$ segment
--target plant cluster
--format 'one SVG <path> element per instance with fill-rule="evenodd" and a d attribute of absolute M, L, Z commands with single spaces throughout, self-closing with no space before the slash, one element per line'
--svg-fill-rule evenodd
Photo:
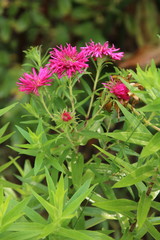
<path fill-rule="evenodd" d="M 147 237 L 159 240 L 160 236 L 158 229 L 160 222 L 159 218 L 160 204 L 158 200 L 160 188 L 159 168 L 160 138 L 159 113 L 160 95 L 160 71 L 152 61 L 151 66 L 143 70 L 137 66 L 137 72 L 130 70 L 119 69 L 113 65 L 115 61 L 120 61 L 124 54 L 120 49 L 106 42 L 102 44 L 91 41 L 78 49 L 70 44 L 57 46 L 42 56 L 41 47 L 32 47 L 25 52 L 27 60 L 24 66 L 27 70 L 22 75 L 17 82 L 18 90 L 29 96 L 29 102 L 21 104 L 27 113 L 23 118 L 20 126 L 15 126 L 24 139 L 24 143 L 9 147 L 25 157 L 24 164 L 19 163 L 20 156 L 15 158 L 11 157 L 10 161 L 0 167 L 1 173 L 11 165 L 15 166 L 18 172 L 16 176 L 20 184 L 12 183 L 3 177 L 0 178 L 0 207 L 1 211 L 0 220 L 0 239 L 38 240 L 42 239 L 51 240 L 100 240 L 104 239 L 137 240 Z M 8 125 L 7 123 L 0 131 L 1 142 L 7 140 L 12 134 L 3 135 Z M 0 115 L 5 114 L 18 104 L 17 103 L 0 110 Z"/>

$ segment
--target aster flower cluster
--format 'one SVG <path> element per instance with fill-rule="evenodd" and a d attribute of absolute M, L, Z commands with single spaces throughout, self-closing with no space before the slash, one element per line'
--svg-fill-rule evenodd
<path fill-rule="evenodd" d="M 24 73 L 22 77 L 19 78 L 19 82 L 16 84 L 19 86 L 19 90 L 27 94 L 32 93 L 39 96 L 39 88 L 43 86 L 50 86 L 53 80 L 52 75 L 57 73 L 58 78 L 62 78 L 64 76 L 70 78 L 74 77 L 77 73 L 81 73 L 85 71 L 89 66 L 88 62 L 90 57 L 102 58 L 104 57 L 106 62 L 106 56 L 114 60 L 120 60 L 123 56 L 123 52 L 118 52 L 120 48 L 115 48 L 113 44 L 110 48 L 108 42 L 105 42 L 103 45 L 99 43 L 95 43 L 91 40 L 85 47 L 81 47 L 78 52 L 76 46 L 72 47 L 70 43 L 63 47 L 62 45 L 52 49 L 50 53 L 50 59 L 48 63 L 44 68 L 40 67 L 38 74 L 36 70 L 37 69 L 33 68 L 31 73 Z M 114 94 L 119 98 L 127 100 L 128 98 L 128 91 L 123 83 L 115 83 L 111 82 L 103 85 L 106 87 Z"/>

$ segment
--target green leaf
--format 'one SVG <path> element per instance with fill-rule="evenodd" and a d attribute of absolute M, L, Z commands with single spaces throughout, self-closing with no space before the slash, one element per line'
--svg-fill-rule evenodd
<path fill-rule="evenodd" d="M 100 147 L 93 144 L 94 148 L 95 147 L 101 152 L 105 155 L 109 157 L 109 159 L 113 161 L 115 164 L 116 165 L 121 168 L 123 167 L 125 172 L 125 169 L 127 172 L 130 172 L 134 169 L 133 166 L 128 163 L 124 161 L 120 158 L 116 156 L 115 156 L 101 148 Z M 105 159 L 106 161 L 108 160 L 106 159 Z"/>
<path fill-rule="evenodd" d="M 142 133 L 147 133 L 149 136 L 149 133 L 151 137 L 152 135 L 149 130 L 148 130 L 144 124 L 142 124 L 140 120 L 131 113 L 121 104 L 117 101 L 116 101 L 119 107 L 128 121 L 133 130 L 134 133 L 134 131 L 144 134 Z"/>
<path fill-rule="evenodd" d="M 87 180 L 76 192 L 67 203 L 64 209 L 63 216 L 65 217 L 74 213 L 78 207 L 80 207 L 81 202 L 89 195 L 95 186 L 92 186 L 90 189 L 89 187 L 91 180 Z"/>
<path fill-rule="evenodd" d="M 83 170 L 84 166 L 84 162 L 83 155 L 81 154 L 76 154 L 78 155 L 72 154 L 71 164 L 72 174 L 72 181 L 76 189 L 78 189 L 81 185 Z M 78 172 L 77 170 L 78 168 Z"/>
<path fill-rule="evenodd" d="M 54 204 L 53 191 L 54 193 L 56 189 L 53 181 L 51 177 L 47 168 L 45 166 L 45 172 L 46 178 L 48 189 L 49 195 L 49 199 L 51 204 Z"/>
<path fill-rule="evenodd" d="M 43 225 L 47 224 L 47 221 L 39 214 L 31 208 L 27 206 L 24 210 L 25 216 L 26 216 L 33 222 L 40 223 L 41 224 L 45 224 Z"/>
<path fill-rule="evenodd" d="M 25 191 L 21 189 L 21 185 L 20 185 L 13 183 L 10 182 L 6 180 L 0 179 L 0 184 L 2 184 L 4 188 L 5 187 L 10 188 L 15 190 L 21 194 L 23 194 L 21 195 L 25 194 Z"/>
<path fill-rule="evenodd" d="M 138 203 L 137 212 L 137 220 L 138 228 L 140 229 L 143 225 L 147 217 L 151 204 L 152 198 L 151 196 L 147 196 L 146 193 L 147 192 L 143 192 Z"/>
<path fill-rule="evenodd" d="M 140 155 L 140 158 L 147 157 L 150 155 L 155 153 L 160 150 L 160 132 L 157 132 L 150 140 L 148 144 L 144 147 Z"/>
<path fill-rule="evenodd" d="M 107 133 L 107 136 L 111 137 L 115 139 L 121 140 L 121 141 L 135 144 L 144 146 L 145 144 L 146 146 L 151 138 L 151 135 L 147 133 L 143 133 L 143 134 L 139 132 L 128 132 L 116 131 L 112 133 Z"/>
<path fill-rule="evenodd" d="M 39 136 L 40 134 L 40 139 L 39 139 L 42 144 L 46 143 L 47 139 L 47 137 L 46 137 L 42 122 L 42 119 L 39 119 L 38 125 L 36 131 L 36 135 Z"/>
<path fill-rule="evenodd" d="M 118 188 L 127 187 L 142 181 L 151 176 L 154 174 L 154 168 L 151 166 L 142 166 L 135 170 L 131 172 L 131 173 L 124 177 L 119 181 L 113 185 L 113 188 Z"/>
<path fill-rule="evenodd" d="M 131 200 L 125 199 L 117 199 L 115 200 L 107 200 L 93 203 L 92 205 L 108 211 L 112 211 L 121 213 L 133 210 L 136 210 L 137 208 L 137 203 Z"/>
<path fill-rule="evenodd" d="M 14 132 L 11 133 L 6 135 L 0 138 L 0 144 L 4 142 L 11 137 L 14 133 Z"/>
<path fill-rule="evenodd" d="M 85 90 L 88 94 L 89 95 L 93 94 L 92 93 L 92 91 L 89 85 L 85 79 L 84 81 L 83 77 L 80 82 L 84 88 Z"/>
<path fill-rule="evenodd" d="M 15 163 L 18 158 L 19 160 L 19 157 L 15 157 L 17 158 L 10 159 L 12 160 L 6 163 L 1 166 L 0 167 L 0 172 L 4 171 L 6 169 L 11 165 L 14 164 L 14 161 Z"/>
<path fill-rule="evenodd" d="M 0 116 L 4 115 L 4 114 L 16 106 L 18 103 L 15 103 L 11 105 L 2 109 L 0 109 Z"/>
<path fill-rule="evenodd" d="M 37 239 L 35 237 L 40 234 L 37 234 L 39 233 L 33 231 L 29 232 L 28 231 L 25 231 L 21 232 L 11 232 L 13 233 L 7 232 L 0 234 L 0 239 L 3 240 L 33 240 Z"/>
<path fill-rule="evenodd" d="M 76 104 L 75 107 L 77 109 L 80 107 L 89 100 L 90 96 L 88 96 L 81 101 Z"/>
<path fill-rule="evenodd" d="M 145 106 L 138 109 L 138 111 L 147 112 L 159 111 L 158 112 L 160 111 L 160 98 L 158 98 L 154 100 L 150 103 Z"/>
<path fill-rule="evenodd" d="M 82 137 L 84 137 L 84 140 L 82 140 L 83 145 L 84 143 L 85 145 L 88 140 L 93 138 L 98 139 L 102 139 L 107 140 L 106 134 L 99 133 L 95 131 L 86 130 L 83 130 L 77 134 L 84 136 Z"/>
<path fill-rule="evenodd" d="M 146 219 L 145 224 L 146 226 L 148 231 L 152 237 L 156 240 L 159 240 L 160 238 L 160 234 L 156 228 L 147 220 Z"/>
<path fill-rule="evenodd" d="M 44 159 L 45 153 L 43 152 L 39 152 L 36 157 L 35 160 L 34 169 L 34 173 L 36 176 L 41 167 Z"/>
<path fill-rule="evenodd" d="M 47 201 L 35 192 L 32 190 L 32 192 L 34 196 L 41 204 L 46 210 L 52 219 L 55 220 L 56 214 L 56 208 L 51 204 L 47 202 L 49 201 Z"/>
<path fill-rule="evenodd" d="M 60 172 L 64 173 L 65 171 L 64 170 L 58 161 L 58 159 L 57 158 L 50 155 L 48 156 L 47 156 L 49 163 L 56 169 Z"/>
<path fill-rule="evenodd" d="M 1 128 L 0 129 L 0 139 L 6 130 L 9 124 L 8 122 L 7 124 L 6 124 Z"/>
<path fill-rule="evenodd" d="M 24 214 L 22 211 L 23 211 L 23 210 L 26 206 L 30 200 L 30 196 L 29 198 L 26 198 L 19 203 L 9 211 L 6 214 L 3 219 L 3 228 L 11 224 L 12 223 Z"/>
<path fill-rule="evenodd" d="M 61 216 L 62 214 L 63 209 L 64 205 L 64 198 L 65 194 L 64 183 L 63 175 L 62 174 L 58 183 L 57 182 L 56 190 L 54 196 L 54 205 L 57 209 L 58 211 L 58 215 Z"/>
<path fill-rule="evenodd" d="M 32 156 L 36 156 L 37 155 L 37 151 L 39 150 L 36 149 L 32 149 L 34 150 L 30 149 L 25 150 L 27 149 L 21 149 L 21 148 L 9 146 L 9 147 L 15 151 L 20 152 L 18 153 Z"/>
<path fill-rule="evenodd" d="M 93 240 L 93 238 L 82 232 L 77 230 L 68 229 L 64 228 L 61 227 L 57 233 L 57 235 L 64 237 L 64 240 L 67 236 L 67 238 L 75 240 Z"/>
<path fill-rule="evenodd" d="M 33 142 L 33 141 L 29 133 L 20 127 L 18 126 L 15 127 L 18 129 L 18 130 L 27 141 L 32 144 Z"/>

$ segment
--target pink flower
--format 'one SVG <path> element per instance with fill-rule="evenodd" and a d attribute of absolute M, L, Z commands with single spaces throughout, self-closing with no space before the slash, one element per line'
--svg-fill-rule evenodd
<path fill-rule="evenodd" d="M 71 112 L 68 112 L 64 111 L 61 115 L 61 119 L 66 122 L 70 121 L 72 118 L 72 117 L 70 113 Z"/>
<path fill-rule="evenodd" d="M 30 93 L 34 93 L 35 95 L 39 95 L 38 88 L 45 85 L 52 85 L 48 82 L 50 82 L 53 80 L 48 78 L 50 78 L 52 74 L 48 68 L 47 67 L 43 68 L 41 67 L 38 74 L 34 68 L 33 67 L 32 72 L 34 73 L 27 74 L 29 73 L 24 73 L 22 77 L 19 78 L 20 82 L 17 82 L 18 87 L 19 85 L 19 90 L 28 94 Z"/>
<path fill-rule="evenodd" d="M 122 99 L 128 101 L 130 98 L 128 94 L 129 90 L 121 81 L 115 81 L 111 76 L 111 80 L 107 83 L 101 83 L 105 86 L 104 87 L 109 89 L 110 93 L 112 93 L 120 99 Z"/>
<path fill-rule="evenodd" d="M 108 56 L 113 59 L 116 60 L 121 60 L 122 56 L 123 58 L 124 53 L 122 52 L 116 52 L 120 49 L 118 47 L 117 50 L 113 44 L 112 43 L 112 47 L 109 47 L 109 44 L 107 40 L 102 46 L 100 43 L 95 43 L 91 40 L 92 41 L 87 44 L 86 43 L 86 47 L 81 47 L 81 49 L 86 55 L 86 56 L 99 58 L 103 58 L 104 56 Z"/>
<path fill-rule="evenodd" d="M 77 51 L 76 47 L 77 46 L 73 47 L 69 44 L 68 43 L 66 47 L 63 47 L 61 44 L 59 47 L 55 48 L 52 49 L 54 50 L 50 52 L 51 56 L 51 58 L 49 62 L 49 66 L 53 72 L 53 73 L 57 73 L 59 78 L 63 77 L 61 76 L 66 76 L 71 77 L 77 72 L 83 72 L 84 69 L 88 67 L 88 64 L 85 63 L 89 60 L 88 59 L 84 53 L 82 51 L 80 52 Z"/>

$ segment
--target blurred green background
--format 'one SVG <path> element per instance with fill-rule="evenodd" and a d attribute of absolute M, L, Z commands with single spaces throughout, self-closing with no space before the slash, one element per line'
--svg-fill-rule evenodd
<path fill-rule="evenodd" d="M 0 108 L 7 106 L 15 101 L 25 102 L 26 96 L 18 91 L 16 82 L 23 72 L 22 65 L 24 61 L 24 51 L 31 46 L 42 45 L 44 50 L 48 49 L 67 42 L 73 45 L 82 46 L 91 39 L 97 42 L 109 41 L 110 43 L 114 43 L 116 47 L 120 47 L 125 53 L 124 61 L 119 65 L 123 67 L 135 67 L 138 61 L 142 65 L 147 64 L 152 57 L 158 65 L 160 62 L 160 51 L 158 33 L 159 35 L 160 11 L 160 0 L 141 0 L 137 1 L 133 0 L 47 0 L 0 0 Z M 1 125 L 7 121 L 11 121 L 11 127 L 18 123 L 22 114 L 22 110 L 17 107 L 13 111 L 6 114 L 1 120 Z M 17 135 L 13 135 L 12 140 L 15 143 Z"/>

